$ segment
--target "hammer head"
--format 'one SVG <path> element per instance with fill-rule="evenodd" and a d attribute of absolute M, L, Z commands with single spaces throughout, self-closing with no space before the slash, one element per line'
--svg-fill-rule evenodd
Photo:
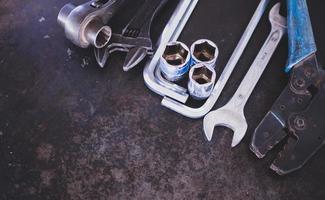
<path fill-rule="evenodd" d="M 212 137 L 214 131 L 214 127 L 218 126 L 225 127 L 229 128 L 229 129 L 233 130 L 234 134 L 231 146 L 234 147 L 239 144 L 245 135 L 248 126 L 245 118 L 244 113 L 229 106 L 227 106 L 232 104 L 229 104 L 217 110 L 211 112 L 204 117 L 203 126 L 204 124 L 204 131 L 206 136 L 209 141 L 213 138 Z"/>
<path fill-rule="evenodd" d="M 281 3 L 276 3 L 278 4 L 275 4 L 272 8 L 269 13 L 269 20 L 272 25 L 272 27 L 277 26 L 286 27 L 287 23 L 287 22 L 286 18 L 280 15 L 280 9 Z"/>

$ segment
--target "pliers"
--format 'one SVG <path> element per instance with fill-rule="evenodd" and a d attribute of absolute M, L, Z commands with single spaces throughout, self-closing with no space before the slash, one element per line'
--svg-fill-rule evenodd
<path fill-rule="evenodd" d="M 285 71 L 290 73 L 290 79 L 288 84 L 275 102 L 270 110 L 256 129 L 254 133 L 250 147 L 257 157 L 262 158 L 276 145 L 283 140 L 287 139 L 287 142 L 271 166 L 272 170 L 281 175 L 287 174 L 301 168 L 325 143 L 325 125 L 324 121 L 325 117 L 325 71 L 318 66 L 316 55 L 317 50 L 307 5 L 306 0 L 287 0 L 288 16 L 289 57 Z"/>

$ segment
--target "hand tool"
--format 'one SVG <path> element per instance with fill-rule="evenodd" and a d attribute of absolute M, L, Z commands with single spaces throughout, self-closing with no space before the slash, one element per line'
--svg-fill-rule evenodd
<path fill-rule="evenodd" d="M 285 71 L 290 72 L 290 79 L 288 84 L 273 105 L 271 109 L 264 118 L 254 132 L 250 148 L 259 158 L 264 157 L 268 151 L 281 141 L 287 138 L 287 142 L 271 166 L 274 171 L 281 175 L 287 174 L 301 168 L 325 143 L 325 126 L 324 122 L 325 116 L 325 71 L 318 66 L 316 56 L 316 47 L 309 15 L 307 4 L 305 0 L 287 0 L 288 14 L 288 22 L 289 54 L 288 63 Z"/>
<path fill-rule="evenodd" d="M 277 47 L 282 37 L 286 31 L 286 19 L 279 14 L 280 8 L 280 3 L 277 3 L 271 10 L 269 14 L 269 20 L 272 26 L 271 31 L 263 46 L 257 56 L 233 97 L 231 99 L 226 105 L 218 109 L 207 114 L 204 119 L 204 131 L 208 140 L 211 140 L 215 125 L 216 126 L 224 126 L 229 128 L 233 130 L 234 134 L 232 142 L 232 147 L 235 147 L 241 141 L 245 134 L 248 126 L 244 113 L 244 109 L 245 105 L 259 80 L 263 72 L 271 58 Z"/>
<path fill-rule="evenodd" d="M 176 42 L 171 42 L 166 45 L 165 50 L 161 57 L 160 56 L 159 66 L 163 74 L 166 79 L 173 82 L 176 81 L 180 80 L 189 70 L 190 66 L 190 61 L 191 57 L 189 48 L 183 43 L 178 41 L 174 41 Z"/>
<path fill-rule="evenodd" d="M 192 61 L 191 65 L 194 65 L 198 63 L 203 63 L 207 66 L 214 68 L 218 57 L 219 52 L 216 44 L 210 40 L 206 39 L 202 39 L 195 41 L 190 48 Z"/>
<path fill-rule="evenodd" d="M 233 53 L 230 59 L 225 67 L 210 96 L 206 101 L 202 107 L 196 108 L 192 108 L 187 106 L 183 104 L 185 102 L 182 102 L 177 99 L 173 98 L 167 94 L 162 101 L 162 105 L 187 117 L 194 118 L 200 118 L 207 114 L 211 110 L 218 99 L 222 91 L 231 75 L 231 74 L 240 58 L 248 43 L 253 33 L 265 10 L 270 0 L 261 0 L 258 7 L 248 25 L 245 31 Z"/>
<path fill-rule="evenodd" d="M 107 44 L 111 37 L 111 28 L 105 24 L 107 23 L 123 4 L 124 4 L 125 0 L 93 0 L 78 6 L 76 6 L 70 3 L 65 5 L 60 11 L 57 20 L 58 22 L 65 30 L 66 37 L 70 40 L 76 45 L 80 47 L 85 48 L 89 47 L 91 44 L 97 48 L 101 48 Z"/>
<path fill-rule="evenodd" d="M 171 41 L 176 41 L 182 31 L 198 2 L 198 0 L 180 0 L 174 12 L 162 33 L 158 41 L 157 45 L 157 50 L 153 56 L 146 65 L 143 74 L 144 79 L 145 83 L 149 89 L 158 94 L 164 96 L 169 96 L 181 102 L 185 102 L 189 96 L 186 92 L 186 89 L 176 85 L 176 84 L 167 81 L 162 78 L 160 70 L 158 66 L 159 58 L 163 54 L 166 44 Z M 158 76 L 155 75 L 158 74 Z"/>
<path fill-rule="evenodd" d="M 115 33 L 114 30 L 110 40 L 105 48 L 95 48 L 95 56 L 98 63 L 101 67 L 105 66 L 107 60 L 111 53 L 117 51 L 128 52 L 123 66 L 123 71 L 128 71 L 138 64 L 148 55 L 153 55 L 153 48 L 152 41 L 150 35 L 150 30 L 152 22 L 155 17 L 160 10 L 169 0 L 146 0 L 131 21 L 124 28 L 121 33 Z"/>
<path fill-rule="evenodd" d="M 216 73 L 214 69 L 212 66 L 208 66 L 204 63 L 199 63 L 191 67 L 189 74 L 188 90 L 191 96 L 192 97 L 197 100 L 203 100 L 209 97 L 213 89 L 213 87 L 215 83 L 216 77 Z"/>

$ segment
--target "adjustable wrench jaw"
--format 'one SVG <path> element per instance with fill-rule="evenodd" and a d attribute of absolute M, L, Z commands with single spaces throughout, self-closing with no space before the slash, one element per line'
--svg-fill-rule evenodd
<path fill-rule="evenodd" d="M 134 67 L 138 64 L 148 55 L 152 55 L 154 51 L 152 41 L 150 37 L 150 30 L 152 22 L 154 18 L 160 10 L 169 0 L 146 0 L 140 9 L 131 21 L 123 28 L 122 33 L 114 33 L 110 41 L 107 46 L 103 49 L 95 49 L 95 56 L 98 63 L 101 67 L 104 67 L 108 58 L 110 54 L 116 51 L 121 51 L 127 53 L 123 66 L 123 71 L 128 71 Z"/>
<path fill-rule="evenodd" d="M 100 67 L 104 67 L 111 54 L 117 51 L 122 52 L 126 52 L 127 54 L 123 67 L 124 71 L 127 71 L 138 64 L 140 62 L 148 55 L 152 55 L 153 51 L 153 49 L 151 39 L 147 38 L 136 38 L 126 37 L 120 34 L 113 34 L 111 39 L 106 47 L 101 49 L 95 48 L 94 52 L 96 60 Z"/>

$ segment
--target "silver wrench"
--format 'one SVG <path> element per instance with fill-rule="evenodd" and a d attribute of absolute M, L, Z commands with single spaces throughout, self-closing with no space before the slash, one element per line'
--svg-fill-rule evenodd
<path fill-rule="evenodd" d="M 235 147 L 243 138 L 247 130 L 248 125 L 244 113 L 244 107 L 248 100 L 263 72 L 271 58 L 277 47 L 282 37 L 286 31 L 286 18 L 282 17 L 279 13 L 280 9 L 280 3 L 277 3 L 271 10 L 269 14 L 269 20 L 271 24 L 272 28 L 270 33 L 267 39 L 240 85 L 236 92 L 229 102 L 226 105 L 219 109 L 211 112 L 205 116 L 204 121 L 204 131 L 206 136 L 209 141 L 212 139 L 213 132 L 215 126 L 224 126 L 233 130 L 234 134 L 232 142 L 232 147 Z"/>

